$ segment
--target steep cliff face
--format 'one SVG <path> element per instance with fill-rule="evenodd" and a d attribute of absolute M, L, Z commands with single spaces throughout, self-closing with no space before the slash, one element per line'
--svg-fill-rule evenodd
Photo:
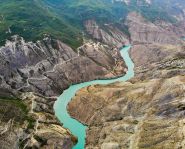
<path fill-rule="evenodd" d="M 150 44 L 140 44 L 132 46 L 134 47 L 130 50 L 131 57 L 135 63 L 136 69 L 138 66 L 149 67 L 150 64 L 155 62 L 159 62 L 166 58 L 170 56 L 171 57 L 175 56 L 178 53 L 182 53 L 180 52 L 184 51 L 184 46 L 182 45 L 168 45 Z"/>
<path fill-rule="evenodd" d="M 183 128 L 183 119 L 184 105 L 183 101 L 185 64 L 184 57 L 184 47 L 180 38 L 184 36 L 185 30 L 184 23 L 180 21 L 178 25 L 160 21 L 151 22 L 138 14 L 134 12 L 129 14 L 125 23 L 119 22 L 118 24 L 123 26 L 127 25 L 129 33 L 126 34 L 127 28 L 120 28 L 113 23 L 100 25 L 94 20 L 86 20 L 84 24 L 87 32 L 91 39 L 96 41 L 87 42 L 76 50 L 74 50 L 62 42 L 48 37 L 40 41 L 35 42 L 25 42 L 23 38 L 15 36 L 10 40 L 6 42 L 5 46 L 0 47 L 0 101 L 1 102 L 0 143 L 5 148 L 15 148 L 24 146 L 34 148 L 50 148 L 55 147 L 67 149 L 71 148 L 76 143 L 77 139 L 60 125 L 58 121 L 54 116 L 53 105 L 56 98 L 50 96 L 59 96 L 61 92 L 72 84 L 102 78 L 109 78 L 122 75 L 127 71 L 125 64 L 121 57 L 118 48 L 132 41 L 133 47 L 130 52 L 135 65 L 136 77 L 129 82 L 125 83 L 117 83 L 106 86 L 92 86 L 81 90 L 69 105 L 69 110 L 72 116 L 85 123 L 89 126 L 87 133 L 87 143 L 86 148 L 100 148 L 104 149 L 115 148 L 150 148 L 154 147 L 161 148 L 173 148 L 180 147 L 184 148 L 183 143 L 183 134 L 179 133 Z M 23 106 L 18 106 L 21 101 L 28 108 L 25 113 Z M 20 100 L 13 100 L 9 97 L 20 97 Z M 152 1 L 146 1 L 148 6 Z M 1 19 L 3 22 L 4 18 L 2 15 Z"/>
<path fill-rule="evenodd" d="M 118 26 L 114 23 L 100 25 L 94 20 L 88 20 L 84 23 L 86 30 L 87 33 L 94 39 L 104 43 L 108 45 L 120 48 L 123 45 L 127 45 L 131 42 L 133 44 L 169 44 L 173 45 L 174 44 L 178 44 L 182 43 L 182 42 L 181 38 L 185 36 L 185 28 L 184 21 L 180 21 L 177 23 L 173 23 L 175 24 L 160 19 L 153 22 L 152 22 L 137 12 L 130 12 L 127 16 L 125 20 L 126 21 L 119 21 Z M 117 27 L 121 25 L 121 28 Z"/>
<path fill-rule="evenodd" d="M 118 83 L 106 86 L 93 86 L 80 90 L 74 99 L 69 105 L 69 110 L 72 115 L 88 125 L 90 127 L 87 131 L 87 140 L 86 148 L 91 149 L 95 148 L 108 149 L 125 149 L 129 148 L 133 149 L 140 148 L 167 148 L 172 149 L 181 147 L 181 149 L 185 147 L 183 143 L 184 139 L 184 107 L 184 92 L 185 76 L 178 76 L 165 79 L 153 79 L 148 81 L 131 83 L 130 82 L 124 83 Z M 74 105 L 78 105 L 74 112 Z M 84 109 L 87 112 L 83 113 Z"/>
<path fill-rule="evenodd" d="M 155 24 L 156 25 L 163 28 L 168 31 L 178 36 L 178 37 L 182 37 L 181 38 L 185 36 L 185 21 L 184 20 L 177 22 L 179 23 L 174 24 L 160 20 L 154 22 Z"/>
<path fill-rule="evenodd" d="M 30 91 L 34 92 L 39 93 L 46 96 L 53 96 L 58 95 L 66 88 L 73 83 L 82 82 L 99 78 L 108 77 L 112 77 L 123 74 L 125 66 L 122 60 L 118 50 L 110 48 L 101 44 L 88 43 L 78 49 L 76 52 L 68 46 L 57 40 L 53 40 L 49 38 L 44 39 L 43 41 L 39 41 L 36 43 L 28 42 L 27 44 L 22 38 L 15 36 L 12 41 L 7 41 L 6 45 L 0 49 L 1 63 L 0 69 L 1 83 L 1 87 L 5 87 L 9 89 L 21 91 L 25 92 Z"/>
<path fill-rule="evenodd" d="M 134 54 L 132 57 L 133 61 L 139 63 L 135 69 L 135 75 L 136 75 L 132 80 L 132 82 L 134 82 L 138 80 L 143 80 L 141 81 L 157 78 L 168 78 L 173 77 L 179 75 L 184 75 L 185 71 L 184 66 L 185 68 L 185 47 L 183 46 L 171 46 L 167 47 L 163 46 L 162 47 L 158 47 L 158 49 L 163 48 L 160 50 L 165 51 L 168 53 L 168 54 L 163 57 L 160 57 L 159 55 L 159 59 L 157 59 L 148 63 L 145 60 L 143 63 L 138 59 L 142 59 L 143 56 L 142 53 L 134 56 Z M 147 58 L 148 60 L 151 56 L 146 53 L 145 56 L 149 58 Z M 134 47 L 132 50 L 133 53 L 135 48 Z M 154 49 L 153 49 L 154 51 L 156 50 Z"/>
<path fill-rule="evenodd" d="M 135 12 L 131 12 L 127 17 L 126 23 L 128 26 L 131 37 L 131 38 L 132 43 L 136 44 L 139 43 L 151 43 L 168 44 L 179 44 L 181 41 L 178 35 L 172 31 L 167 29 L 167 27 L 162 27 L 159 25 L 151 22 L 142 17 L 141 15 Z"/>
<path fill-rule="evenodd" d="M 73 117 L 88 125 L 86 144 L 87 149 L 101 148 L 102 149 L 110 149 L 117 148 L 115 149 L 129 148 L 134 149 L 139 148 L 167 148 L 171 149 L 178 148 L 184 148 L 184 113 L 184 94 L 185 76 L 184 78 L 185 70 L 185 50 L 183 45 L 176 46 L 166 45 L 139 45 L 133 46 L 130 53 L 133 60 L 136 65 L 135 72 L 135 77 L 128 82 L 120 82 L 108 85 L 95 85 L 80 90 L 69 104 L 68 109 L 72 117 Z"/>
<path fill-rule="evenodd" d="M 128 45 L 129 43 L 129 37 L 125 35 L 125 33 L 114 26 L 113 26 L 110 24 L 104 24 L 104 26 L 100 27 L 96 22 L 95 20 L 89 20 L 85 22 L 85 27 L 88 34 L 89 34 L 95 39 L 104 43 L 113 47 L 121 48 L 124 45 Z"/>

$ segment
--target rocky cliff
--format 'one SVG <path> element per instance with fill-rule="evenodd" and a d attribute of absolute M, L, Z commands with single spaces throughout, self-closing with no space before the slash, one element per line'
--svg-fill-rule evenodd
<path fill-rule="evenodd" d="M 132 43 L 135 44 L 141 43 L 145 43 L 150 44 L 148 43 L 169 44 L 179 44 L 181 41 L 179 36 L 172 30 L 168 30 L 169 23 L 164 23 L 162 28 L 161 24 L 153 23 L 149 21 L 145 18 L 139 14 L 135 12 L 132 12 L 128 14 L 125 24 L 126 23 L 129 29 L 130 34 Z M 165 24 L 168 26 L 164 28 Z M 173 24 L 172 26 L 174 26 Z"/>
<path fill-rule="evenodd" d="M 53 96 L 59 96 L 65 88 L 72 84 L 102 78 L 110 78 L 122 75 L 127 71 L 125 64 L 120 55 L 118 48 L 114 45 L 108 44 L 110 46 L 97 42 L 88 41 L 82 46 L 75 50 L 58 40 L 47 37 L 41 41 L 33 42 L 27 42 L 21 37 L 17 36 L 13 36 L 12 39 L 8 40 L 5 45 L 0 48 L 0 93 L 1 111 L 0 136 L 1 140 L 0 144 L 3 149 L 22 148 L 60 148 L 67 149 L 72 148 L 77 141 L 76 137 L 72 135 L 69 131 L 63 128 L 54 115 L 53 105 L 57 97 L 50 97 Z M 119 47 L 123 46 L 125 42 L 121 42 L 121 38 L 120 41 Z M 113 39 L 107 41 L 107 43 L 117 39 L 111 38 Z"/>
<path fill-rule="evenodd" d="M 31 148 L 37 148 L 41 149 L 52 148 L 60 148 L 67 149 L 72 148 L 77 141 L 77 138 L 68 131 L 61 127 L 61 122 L 60 124 L 54 115 L 53 105 L 57 98 L 48 98 L 36 95 L 33 93 L 25 93 L 20 96 L 20 99 L 6 98 L 0 98 L 0 120 L 1 118 L 0 127 L 0 143 L 2 149 L 8 149 Z"/>
<path fill-rule="evenodd" d="M 63 128 L 60 122 L 56 119 L 53 108 L 54 103 L 63 90 L 75 83 L 88 81 L 100 78 L 109 78 L 118 76 L 126 73 L 126 67 L 124 62 L 121 57 L 118 49 L 100 43 L 90 42 L 86 43 L 82 46 L 75 50 L 58 40 L 53 39 L 49 37 L 35 43 L 31 42 L 25 42 L 24 39 L 18 36 L 13 36 L 11 40 L 8 40 L 4 46 L 0 48 L 0 89 L 1 87 L 0 95 L 1 109 L 0 136 L 1 140 L 0 144 L 3 149 L 22 148 L 60 148 L 67 149 L 72 148 L 77 141 L 76 137 L 72 135 L 69 131 Z"/>
<path fill-rule="evenodd" d="M 97 148 L 106 149 L 124 149 L 149 148 L 147 149 L 156 148 L 167 148 L 171 149 L 180 148 L 184 148 L 184 109 L 184 92 L 185 76 L 177 76 L 165 79 L 158 78 L 146 81 L 133 83 L 129 82 L 125 83 L 117 83 L 106 86 L 92 86 L 79 91 L 73 101 L 69 105 L 70 114 L 88 125 L 89 129 L 87 131 L 86 148 L 91 149 Z M 74 111 L 75 104 L 79 107 Z M 86 113 L 81 112 L 86 109 Z M 74 114 L 78 112 L 78 115 Z"/>
<path fill-rule="evenodd" d="M 114 24 L 100 24 L 93 20 L 84 21 L 88 39 L 82 46 L 75 50 L 58 40 L 54 39 L 49 36 L 40 41 L 34 42 L 27 42 L 22 38 L 18 36 L 13 36 L 4 46 L 0 47 L 0 98 L 1 106 L 0 138 L 2 147 L 9 149 L 21 147 L 30 148 L 59 148 L 70 149 L 76 143 L 77 139 L 68 131 L 62 128 L 62 127 L 54 115 L 53 106 L 56 96 L 60 95 L 62 91 L 72 84 L 102 78 L 110 78 L 125 74 L 127 70 L 124 62 L 121 57 L 118 49 L 131 41 L 133 46 L 130 52 L 132 58 L 136 66 L 135 70 L 136 76 L 130 82 L 124 83 L 117 83 L 106 86 L 91 86 L 79 91 L 74 99 L 69 105 L 69 110 L 71 115 L 82 122 L 86 123 L 90 127 L 87 131 L 87 143 L 86 148 L 100 148 L 104 149 L 121 148 L 174 148 L 183 147 L 183 133 L 179 133 L 183 126 L 183 114 L 184 107 L 183 102 L 184 80 L 184 42 L 180 39 L 184 34 L 184 23 L 179 23 L 178 26 L 168 23 L 159 21 L 151 22 L 147 20 L 139 14 L 134 12 L 129 14 L 125 22 L 120 22 L 119 27 Z M 128 28 L 128 35 L 122 27 Z"/>
<path fill-rule="evenodd" d="M 10 90 L 17 90 L 23 92 L 34 92 L 39 93 L 45 96 L 53 96 L 60 95 L 61 92 L 71 84 L 81 82 L 92 80 L 99 78 L 108 77 L 112 77 L 126 73 L 124 71 L 125 65 L 121 58 L 119 51 L 116 49 L 112 49 L 105 45 L 93 43 L 87 43 L 75 51 L 68 46 L 61 42 L 57 40 L 46 38 L 42 41 L 35 43 L 30 42 L 26 43 L 22 37 L 14 36 L 12 40 L 7 42 L 5 46 L 0 48 L 0 55 L 1 59 L 0 72 L 1 83 L 0 86 L 8 88 Z"/>
<path fill-rule="evenodd" d="M 89 20 L 85 21 L 84 25 L 87 33 L 92 38 L 99 41 L 111 46 L 114 46 L 119 48 L 123 45 L 128 44 L 131 42 L 133 44 L 167 44 L 173 45 L 174 44 L 181 44 L 182 42 L 181 38 L 185 35 L 185 29 L 184 20 L 176 23 L 172 23 L 165 21 L 161 20 L 157 20 L 153 22 L 152 22 L 143 16 L 139 13 L 135 11 L 136 12 L 131 12 L 127 15 L 126 19 L 119 22 L 118 24 L 114 23 L 110 23 L 104 24 L 98 23 L 94 20 Z"/>
<path fill-rule="evenodd" d="M 87 149 L 101 148 L 102 149 L 129 149 L 127 148 L 135 149 L 148 148 L 146 149 L 157 148 L 161 149 L 166 148 L 172 149 L 179 148 L 185 148 L 184 143 L 184 94 L 185 76 L 184 78 L 185 70 L 185 50 L 184 45 L 175 45 L 145 44 L 143 45 L 137 45 L 133 46 L 130 52 L 132 58 L 136 66 L 135 69 L 135 77 L 128 82 L 120 82 L 108 85 L 94 85 L 80 90 L 69 104 L 68 109 L 72 117 L 73 117 L 88 125 L 86 144 Z"/>
<path fill-rule="evenodd" d="M 92 36 L 93 39 L 100 41 L 108 45 L 113 46 L 119 48 L 120 48 L 124 45 L 130 44 L 129 43 L 129 37 L 121 30 L 115 26 L 114 26 L 111 24 L 105 24 L 101 26 L 97 24 L 95 20 L 89 20 L 84 23 L 85 25 L 86 30 L 88 34 Z"/>

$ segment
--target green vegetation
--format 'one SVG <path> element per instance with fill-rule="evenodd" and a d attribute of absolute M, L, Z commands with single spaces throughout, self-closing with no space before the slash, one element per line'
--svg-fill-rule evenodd
<path fill-rule="evenodd" d="M 19 108 L 24 112 L 22 113 L 28 113 L 28 110 L 26 105 L 19 99 L 2 99 L 1 97 L 0 102 L 1 103 L 3 103 L 1 104 L 5 103 L 9 104 L 14 105 Z"/>
<path fill-rule="evenodd" d="M 33 129 L 35 121 L 34 119 L 28 116 L 28 112 L 29 112 L 27 107 L 23 102 L 22 100 L 14 98 L 8 98 L 10 99 L 6 98 L 0 98 L 0 117 L 2 122 L 7 122 L 11 119 L 14 119 L 14 122 L 16 122 L 16 124 L 21 125 L 26 121 L 28 122 L 28 130 L 29 128 Z"/>
<path fill-rule="evenodd" d="M 65 18 L 68 22 L 72 23 L 82 29 L 83 21 L 87 20 L 88 19 L 96 19 L 96 21 L 104 23 L 107 22 L 114 21 L 112 22 L 117 21 L 122 17 L 128 13 L 128 11 L 127 6 L 123 3 L 122 2 L 112 3 L 112 0 L 44 0 L 44 3 L 49 6 L 50 10 L 57 13 L 59 16 Z"/>
<path fill-rule="evenodd" d="M 59 39 L 71 46 L 71 47 L 76 48 L 82 44 L 82 39 L 81 32 L 84 30 L 83 25 L 84 21 L 88 19 L 94 19 L 101 24 L 109 22 L 114 23 L 119 23 L 120 19 L 124 19 L 130 11 L 138 11 L 149 20 L 154 21 L 157 19 L 162 19 L 166 21 L 175 22 L 174 18 L 168 14 L 168 10 L 160 8 L 157 3 L 151 6 L 143 6 L 137 5 L 136 0 L 132 0 L 132 3 L 128 6 L 122 2 L 116 2 L 112 3 L 112 0 L 0 0 L 0 38 L 0 45 L 4 44 L 5 40 L 10 38 L 13 35 L 17 34 L 23 37 L 28 41 L 34 41 L 42 39 L 48 34 L 55 38 Z M 128 34 L 129 34 L 127 29 L 122 29 Z M 166 3 L 161 3 L 166 6 Z"/>
<path fill-rule="evenodd" d="M 171 16 L 165 11 L 156 7 L 142 7 L 140 11 L 143 16 L 147 19 L 153 22 L 156 20 L 163 20 L 168 22 L 175 23 L 176 21 L 176 19 Z"/>
<path fill-rule="evenodd" d="M 13 35 L 17 34 L 23 37 L 28 41 L 35 41 L 39 39 L 41 39 L 47 34 L 48 34 L 55 37 L 60 39 L 73 47 L 78 47 L 81 43 L 80 34 L 78 30 L 74 27 L 60 18 L 49 10 L 48 8 L 39 1 L 33 0 L 0 0 L 1 5 L 0 6 L 0 14 L 1 18 L 0 25 L 0 42 L 2 45 L 5 41 L 5 39 L 10 38 L 11 35 Z M 7 32 L 9 31 L 9 28 L 11 32 Z"/>

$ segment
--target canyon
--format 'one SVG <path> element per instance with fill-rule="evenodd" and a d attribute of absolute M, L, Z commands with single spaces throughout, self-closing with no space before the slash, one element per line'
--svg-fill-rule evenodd
<path fill-rule="evenodd" d="M 54 104 L 65 89 L 69 88 L 71 85 L 98 79 L 111 79 L 126 75 L 128 69 L 120 53 L 120 49 L 126 45 L 132 45 L 129 54 L 135 65 L 135 77 L 125 82 L 118 82 L 106 85 L 93 85 L 80 89 L 69 103 L 67 109 L 71 117 L 82 123 L 87 125 L 85 149 L 95 149 L 150 148 L 184 148 L 184 89 L 185 80 L 184 76 L 185 72 L 185 41 L 181 38 L 185 36 L 184 10 L 181 6 L 180 8 L 178 0 L 171 0 L 180 11 L 173 11 L 172 15 L 177 19 L 176 23 L 159 18 L 152 20 L 146 17 L 146 13 L 133 10 L 117 21 L 105 21 L 101 18 L 96 17 L 88 18 L 83 20 L 83 33 L 78 37 L 74 35 L 70 25 L 66 31 L 72 32 L 66 36 L 79 40 L 83 38 L 82 44 L 76 48 L 64 40 L 64 35 L 60 38 L 55 38 L 53 34 L 44 34 L 43 38 L 35 40 L 28 40 L 24 34 L 17 33 L 6 40 L 0 47 L 0 144 L 3 149 L 32 148 L 47 149 L 54 148 L 71 149 L 77 144 L 78 138 L 63 126 L 62 122 L 55 116 L 55 112 L 53 108 Z M 115 4 L 126 3 L 126 8 L 131 8 L 132 1 L 114 1 Z M 109 14 L 106 9 L 98 12 L 106 18 Z M 147 7 L 153 5 L 154 1 L 146 1 Z M 5 17 L 2 15 L 0 18 L 0 25 L 2 25 Z M 51 19 L 54 23 L 60 14 L 57 15 Z M 47 6 L 48 13 L 51 8 L 55 4 Z M 39 28 L 36 27 L 40 36 L 41 23 Z M 74 19 L 69 15 L 66 20 Z M 13 24 L 9 29 L 14 32 Z M 69 12 L 67 6 L 64 14 Z M 81 10 L 80 7 L 74 11 Z M 4 33 L 7 36 L 11 33 Z M 24 31 L 26 34 L 26 27 Z"/>
<path fill-rule="evenodd" d="M 117 49 L 111 49 L 107 46 L 100 43 L 96 43 L 90 42 L 85 44 L 76 51 L 72 50 L 71 48 L 59 41 L 48 38 L 33 44 L 32 42 L 26 43 L 22 37 L 14 36 L 12 40 L 7 42 L 5 46 L 0 49 L 1 53 L 1 82 L 0 86 L 1 88 L 2 108 L 2 112 L 1 116 L 2 120 L 1 126 L 2 134 L 1 144 L 3 144 L 3 148 L 10 148 L 20 145 L 27 148 L 31 147 L 44 148 L 49 148 L 54 145 L 60 148 L 71 148 L 77 141 L 76 135 L 75 137 L 67 130 L 61 127 L 60 122 L 56 119 L 53 107 L 54 103 L 65 88 L 72 84 L 100 78 L 110 78 L 122 75 L 126 72 L 127 69 Z M 12 117 L 17 110 L 24 113 L 19 116 L 14 121 L 14 117 Z M 12 98 L 15 103 L 9 104 L 8 98 Z M 7 137 L 15 142 L 7 141 Z M 18 105 L 21 104 L 20 107 L 13 107 Z M 8 114 L 10 111 L 13 115 Z M 27 107 L 22 107 L 24 105 Z"/>
<path fill-rule="evenodd" d="M 158 62 L 153 62 L 148 65 L 138 66 L 135 69 L 135 77 L 127 82 L 119 82 L 108 85 L 93 85 L 80 90 L 75 96 L 68 106 L 68 110 L 72 117 L 77 119 L 88 126 L 86 142 L 86 148 L 90 149 L 99 148 L 103 149 L 136 148 L 184 148 L 184 113 L 183 109 L 184 101 L 184 90 L 185 58 L 182 53 Z M 180 49 L 185 53 L 184 52 L 184 48 Z M 132 60 L 136 62 L 134 58 Z M 141 56 L 143 56 L 141 52 Z M 77 106 L 77 108 L 73 108 Z"/>
<path fill-rule="evenodd" d="M 86 149 L 105 149 L 150 148 L 184 148 L 184 113 L 183 109 L 184 101 L 184 89 L 185 59 L 184 55 L 185 53 L 184 42 L 179 38 L 177 34 L 170 35 L 167 31 L 152 23 L 146 23 L 142 17 L 134 13 L 130 14 L 132 19 L 128 18 L 129 28 L 133 45 L 130 51 L 131 57 L 135 65 L 135 77 L 126 82 L 119 82 L 108 85 L 93 85 L 84 88 L 78 91 L 73 99 L 68 105 L 68 110 L 71 116 L 88 126 L 87 132 L 86 145 Z"/>

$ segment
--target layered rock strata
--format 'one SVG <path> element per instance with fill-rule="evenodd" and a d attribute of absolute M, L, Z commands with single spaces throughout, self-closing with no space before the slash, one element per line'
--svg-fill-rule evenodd
<path fill-rule="evenodd" d="M 167 28 L 166 26 L 165 28 L 163 23 L 163 27 L 157 23 L 153 23 L 149 21 L 139 14 L 135 12 L 130 12 L 132 13 L 129 13 L 126 19 L 126 21 L 125 23 L 127 24 L 130 35 L 131 40 L 133 44 L 137 44 L 139 43 L 146 44 L 151 44 L 155 43 L 162 44 L 179 44 L 182 42 L 180 38 L 177 33 L 177 31 L 169 30 L 168 29 L 169 24 L 168 23 L 164 23 L 168 25 Z"/>
<path fill-rule="evenodd" d="M 77 138 L 70 133 L 69 130 L 63 129 L 61 123 L 56 119 L 53 107 L 54 103 L 63 90 L 70 86 L 72 84 L 83 82 L 100 78 L 112 78 L 126 73 L 126 67 L 118 49 L 99 43 L 89 42 L 80 47 L 75 51 L 60 41 L 48 37 L 41 41 L 37 41 L 36 43 L 30 42 L 25 42 L 24 39 L 18 36 L 13 36 L 12 39 L 6 42 L 5 46 L 0 48 L 0 100 L 1 104 L 0 111 L 1 109 L 0 119 L 1 117 L 0 126 L 0 144 L 3 149 L 30 148 L 37 148 L 41 149 L 50 148 L 54 148 L 71 149 L 77 142 Z"/>
<path fill-rule="evenodd" d="M 30 42 L 26 43 L 21 37 L 15 36 L 11 41 L 7 41 L 5 46 L 0 48 L 0 64 L 0 87 L 23 92 L 33 92 L 41 94 L 45 96 L 53 96 L 60 95 L 63 90 L 67 88 L 70 84 L 92 80 L 100 78 L 109 77 L 113 77 L 121 75 L 125 73 L 124 68 L 126 68 L 118 50 L 114 49 L 102 44 L 93 42 L 87 43 L 75 51 L 60 41 L 47 38 L 42 41 L 35 43 Z"/>
<path fill-rule="evenodd" d="M 94 39 L 100 41 L 108 45 L 113 46 L 119 48 L 120 48 L 124 45 L 128 45 L 129 43 L 129 37 L 121 30 L 112 24 L 105 24 L 102 26 L 101 26 L 94 20 L 87 20 L 85 23 L 84 22 L 87 33 Z"/>
<path fill-rule="evenodd" d="M 185 50 L 183 45 L 173 46 L 152 45 L 139 45 L 133 46 L 130 53 L 133 60 L 136 65 L 135 72 L 135 77 L 128 82 L 120 82 L 108 85 L 95 85 L 81 89 L 69 104 L 68 109 L 72 117 L 73 117 L 88 125 L 87 133 L 86 146 L 87 149 L 127 149 L 129 148 L 134 149 L 149 148 L 147 149 L 156 148 L 167 148 L 171 149 L 178 148 L 184 148 L 184 109 L 185 75 Z"/>

